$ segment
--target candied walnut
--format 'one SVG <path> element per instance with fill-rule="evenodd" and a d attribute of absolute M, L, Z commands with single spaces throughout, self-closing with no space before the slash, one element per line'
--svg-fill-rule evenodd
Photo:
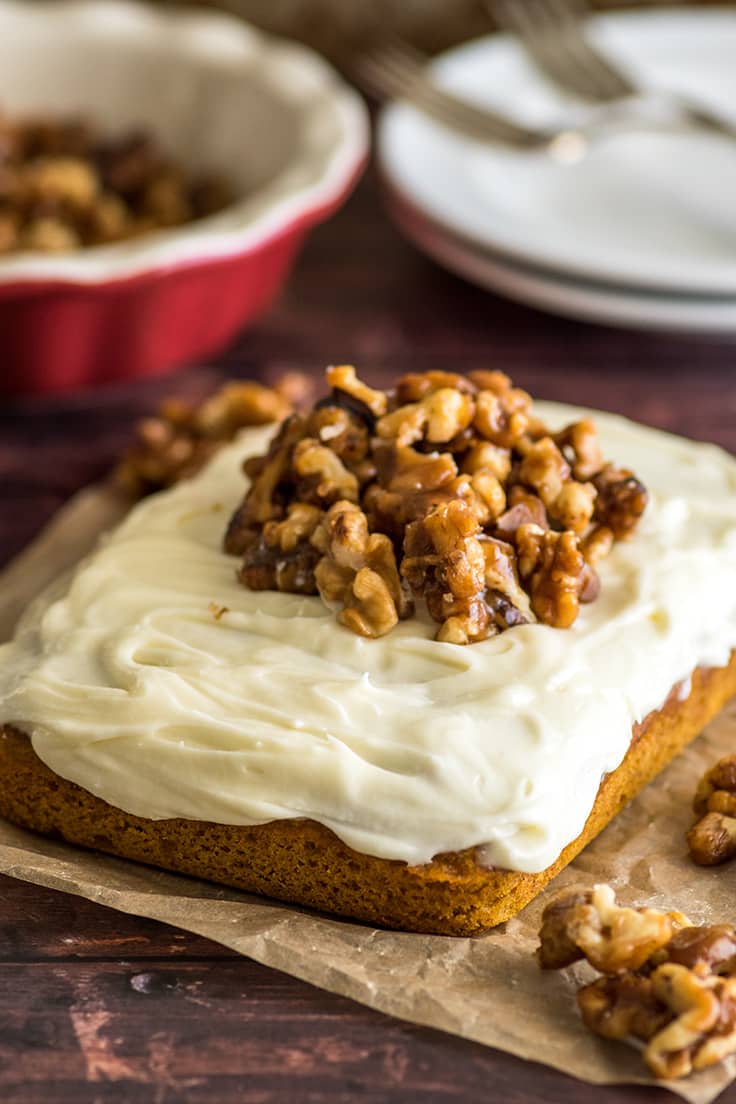
<path fill-rule="evenodd" d="M 539 496 L 530 493 L 520 486 L 516 485 L 511 488 L 508 498 L 508 509 L 497 519 L 495 529 L 496 533 L 503 538 L 511 539 L 521 526 L 530 524 L 546 530 L 550 527 L 545 507 Z"/>
<path fill-rule="evenodd" d="M 689 969 L 721 974 L 732 974 L 736 968 L 736 931 L 730 923 L 721 925 L 687 926 L 676 931 L 666 948 L 667 960 L 684 966 Z"/>
<path fill-rule="evenodd" d="M 604 526 L 599 525 L 592 528 L 580 541 L 581 550 L 587 563 L 594 566 L 608 555 L 614 542 L 614 536 L 611 530 Z"/>
<path fill-rule="evenodd" d="M 613 464 L 607 464 L 600 473 L 594 477 L 593 483 L 597 491 L 594 516 L 596 520 L 611 530 L 616 540 L 627 538 L 631 535 L 646 507 L 648 500 L 648 492 L 641 482 L 629 470 L 616 468 Z"/>
<path fill-rule="evenodd" d="M 294 446 L 302 437 L 304 430 L 304 418 L 295 414 L 286 419 L 278 433 L 274 438 L 265 457 L 248 459 L 244 466 L 252 481 L 243 501 L 232 517 L 225 534 L 224 549 L 231 554 L 240 554 L 253 542 L 253 530 L 271 520 L 281 518 L 285 511 L 283 495 L 280 490 L 282 482 L 287 483 L 291 472 L 291 462 Z"/>
<path fill-rule="evenodd" d="M 366 488 L 363 498 L 371 529 L 387 533 L 401 543 L 406 525 L 423 516 L 434 506 L 453 497 L 454 482 L 457 477 L 457 468 L 453 457 L 448 453 L 421 454 L 406 446 L 384 443 L 374 450 L 378 481 Z"/>
<path fill-rule="evenodd" d="M 521 390 L 510 388 L 500 390 L 490 389 L 480 390 L 475 399 L 476 409 L 472 425 L 482 437 L 502 448 L 511 448 L 519 442 L 529 426 L 531 402 L 529 395 Z"/>
<path fill-rule="evenodd" d="M 474 414 L 474 402 L 468 394 L 451 388 L 442 388 L 431 392 L 417 403 L 411 403 L 383 416 L 376 424 L 376 431 L 379 437 L 386 439 L 395 439 L 399 445 L 407 446 L 424 439 L 433 444 L 448 443 L 469 426 Z"/>
<path fill-rule="evenodd" d="M 468 378 L 456 373 L 436 370 L 431 370 L 424 373 L 408 373 L 399 379 L 396 386 L 396 401 L 399 406 L 417 402 L 433 392 L 443 389 L 453 389 L 463 392 L 472 394 L 477 390 Z"/>
<path fill-rule="evenodd" d="M 456 597 L 472 597 L 482 590 L 485 571 L 485 556 L 479 539 L 480 527 L 471 509 L 462 501 L 452 500 L 447 503 L 433 508 L 426 517 L 411 524 L 407 529 L 404 548 L 403 573 L 414 590 L 422 590 L 429 580 L 433 589 L 438 586 Z"/>
<path fill-rule="evenodd" d="M 0 211 L 0 253 L 10 252 L 18 247 L 19 237 L 20 222 L 16 214 Z"/>
<path fill-rule="evenodd" d="M 597 1035 L 614 1040 L 623 1040 L 631 1037 L 646 1041 L 671 1022 L 673 1015 L 660 1001 L 654 992 L 651 978 L 627 972 L 619 975 L 601 977 L 580 989 L 577 995 L 577 1001 L 584 1024 Z"/>
<path fill-rule="evenodd" d="M 722 758 L 704 774 L 698 785 L 693 803 L 694 812 L 701 815 L 711 810 L 736 816 L 736 755 L 730 755 Z"/>
<path fill-rule="evenodd" d="M 341 460 L 355 471 L 355 466 L 365 459 L 368 453 L 370 441 L 366 425 L 341 407 L 331 406 L 321 406 L 310 415 L 307 424 L 307 431 L 310 437 L 316 438 L 320 443 L 329 447 Z"/>
<path fill-rule="evenodd" d="M 300 503 L 327 510 L 337 503 L 352 503 L 357 512 L 339 524 L 361 527 L 357 562 L 345 564 L 324 520 L 308 540 L 322 555 L 314 576 L 323 599 L 340 605 L 340 620 L 364 635 L 380 635 L 402 612 L 393 572 L 425 603 L 441 641 L 468 644 L 536 619 L 558 629 L 572 625 L 581 604 L 595 600 L 601 585 L 595 567 L 625 528 L 628 533 L 640 506 L 628 472 L 603 464 L 593 422 L 584 419 L 553 435 L 532 412 L 530 397 L 501 372 L 478 372 L 467 378 L 443 371 L 405 374 L 394 392 L 377 392 L 359 380 L 352 365 L 327 369 L 330 393 L 278 436 L 265 456 L 250 458 L 243 466 L 253 485 L 231 521 L 226 540 L 228 550 L 248 553 L 248 569 L 258 569 L 257 586 L 268 576 L 270 545 L 262 530 L 285 520 L 288 506 Z M 370 545 L 372 558 L 391 548 L 391 565 L 377 568 L 364 560 L 373 534 L 383 539 Z"/>
<path fill-rule="evenodd" d="M 678 1078 L 717 1062 L 736 1050 L 736 932 L 732 925 L 692 926 L 681 913 L 617 907 L 612 888 L 598 885 L 591 891 L 565 893 L 544 910 L 538 957 L 542 968 L 565 967 L 583 956 L 606 975 L 580 989 L 577 998 L 584 1024 L 597 1034 L 610 1039 L 637 1038 L 646 1044 L 643 1057 L 658 1078 Z"/>
<path fill-rule="evenodd" d="M 493 634 L 493 629 L 489 627 L 489 612 L 486 603 L 477 597 L 461 601 L 450 601 L 434 619 L 442 621 L 436 635 L 436 640 L 441 642 L 465 645 L 480 641 Z M 455 608 L 462 612 L 452 613 Z"/>
<path fill-rule="evenodd" d="M 84 226 L 84 239 L 87 244 L 102 243 L 110 243 L 122 240 L 128 235 L 130 223 L 130 212 L 123 200 L 113 194 L 103 193 L 98 198 L 89 211 Z"/>
<path fill-rule="evenodd" d="M 584 419 L 566 427 L 555 435 L 553 439 L 571 465 L 573 475 L 576 480 L 583 481 L 589 480 L 603 468 L 604 460 L 594 421 L 590 419 Z"/>
<path fill-rule="evenodd" d="M 519 559 L 519 575 L 529 591 L 533 611 L 541 622 L 559 628 L 569 627 L 577 617 L 581 591 L 585 582 L 583 557 L 573 533 L 546 531 L 534 525 L 522 525 L 516 532 L 514 537 Z"/>
<path fill-rule="evenodd" d="M 207 181 L 189 181 L 180 167 L 164 156 L 150 136 L 133 134 L 111 142 L 100 142 L 88 126 L 77 120 L 30 119 L 0 122 L 0 198 L 5 214 L 10 215 L 16 232 L 11 236 L 5 233 L 0 249 L 28 249 L 57 252 L 126 240 L 159 227 L 176 225 L 225 206 L 230 200 L 230 187 L 213 176 Z"/>
<path fill-rule="evenodd" d="M 173 227 L 189 221 L 194 217 L 194 212 L 188 193 L 186 182 L 181 172 L 169 166 L 161 169 L 147 181 L 142 190 L 141 201 L 142 212 L 153 220 L 154 224 L 163 227 Z"/>
<path fill-rule="evenodd" d="M 44 216 L 29 220 L 22 229 L 20 236 L 20 246 L 24 249 L 53 253 L 73 250 L 79 247 L 81 243 L 81 239 L 75 230 L 63 220 L 52 216 Z"/>
<path fill-rule="evenodd" d="M 593 513 L 597 492 L 592 484 L 569 481 L 563 485 L 559 493 L 550 507 L 549 511 L 551 518 L 565 530 L 570 530 L 577 534 L 583 533 L 588 529 Z"/>
<path fill-rule="evenodd" d="M 538 954 L 540 964 L 545 968 L 559 968 L 583 956 L 602 973 L 614 974 L 627 969 L 636 970 L 668 943 L 677 929 L 689 923 L 682 914 L 675 912 L 666 913 L 646 908 L 636 909 L 616 905 L 614 889 L 606 885 L 598 885 L 587 894 L 574 893 L 553 903 L 545 910 L 540 937 L 542 941 Z"/>
<path fill-rule="evenodd" d="M 168 486 L 193 474 L 203 466 L 221 444 L 229 440 L 242 428 L 280 419 L 289 409 L 284 400 L 269 389 L 250 381 L 227 383 L 199 406 L 174 399 L 164 400 L 156 417 L 144 419 L 138 424 L 136 440 L 120 462 L 115 472 L 115 480 L 126 492 L 137 496 Z"/>
<path fill-rule="evenodd" d="M 334 390 L 345 393 L 355 399 L 367 409 L 374 418 L 379 418 L 386 413 L 388 401 L 384 392 L 373 390 L 357 378 L 354 366 L 348 365 L 328 367 L 326 374 L 327 382 Z"/>
<path fill-rule="evenodd" d="M 562 454 L 550 437 L 545 437 L 527 446 L 518 471 L 518 479 L 535 492 L 547 508 L 553 506 L 570 476 L 570 467 Z"/>
<path fill-rule="evenodd" d="M 494 622 L 500 628 L 531 622 L 535 620 L 530 604 L 529 597 L 520 585 L 517 573 L 515 551 L 513 546 L 496 538 L 489 537 L 481 541 L 485 560 L 485 574 L 486 600 L 490 607 Z"/>
<path fill-rule="evenodd" d="M 478 391 L 490 391 L 500 395 L 511 391 L 513 387 L 510 377 L 504 372 L 497 370 L 472 370 L 467 377 L 468 379 Z"/>
<path fill-rule="evenodd" d="M 99 180 L 96 173 L 90 164 L 81 159 L 68 157 L 40 158 L 26 167 L 23 177 L 26 190 L 31 202 L 40 201 L 56 200 L 81 209 L 89 208 L 93 204 L 99 189 Z"/>
<path fill-rule="evenodd" d="M 322 554 L 309 541 L 323 514 L 317 507 L 295 502 L 288 509 L 287 517 L 281 521 L 269 521 L 256 538 L 245 550 L 243 562 L 238 574 L 239 579 L 253 590 L 273 589 L 293 593 L 316 594 L 315 568 Z"/>
<path fill-rule="evenodd" d="M 313 438 L 306 437 L 299 441 L 294 450 L 293 457 L 293 468 L 299 480 L 298 491 L 301 501 L 310 502 L 328 506 L 341 499 L 356 502 L 358 498 L 358 482 L 356 477 L 343 463 L 336 453 Z"/>
<path fill-rule="evenodd" d="M 410 615 L 412 607 L 402 588 L 392 543 L 384 534 L 369 533 L 366 515 L 355 504 L 344 501 L 333 504 L 312 537 L 312 542 L 322 555 L 315 570 L 316 583 L 323 600 L 328 604 L 339 603 L 342 607 L 338 614 L 339 621 L 361 635 L 371 637 L 383 636 L 402 618 Z"/>
<path fill-rule="evenodd" d="M 678 964 L 669 962 L 661 965 L 651 975 L 652 993 L 674 1017 L 671 1022 L 651 1037 L 644 1051 L 644 1059 L 657 1077 L 667 1079 L 679 1078 L 716 1062 L 736 1050 L 736 979 L 700 975 Z"/>
<path fill-rule="evenodd" d="M 694 811 L 700 818 L 686 835 L 692 859 L 700 865 L 717 865 L 736 856 L 736 756 L 726 756 L 721 759 L 703 776 L 698 785 L 693 803 Z"/>
<path fill-rule="evenodd" d="M 575 940 L 575 928 L 570 926 L 570 921 L 577 915 L 577 908 L 590 906 L 592 895 L 590 891 L 567 890 L 557 895 L 545 908 L 542 915 L 542 922 L 539 934 L 540 944 L 535 953 L 541 969 L 561 969 L 584 957 L 584 952 Z"/>
<path fill-rule="evenodd" d="M 503 512 L 506 505 L 506 495 L 502 485 L 495 475 L 488 471 L 480 470 L 472 474 L 468 482 L 472 495 L 473 504 L 479 523 L 484 526 L 496 521 Z M 462 489 L 458 488 L 459 497 L 465 497 Z M 465 476 L 461 478 L 461 484 L 465 482 Z"/>
<path fill-rule="evenodd" d="M 687 841 L 691 857 L 699 865 L 716 865 L 729 860 L 736 856 L 736 818 L 713 811 L 705 814 L 690 830 L 687 835 Z"/>
<path fill-rule="evenodd" d="M 443 624 L 451 618 L 457 619 L 443 632 L 455 637 L 466 631 L 469 638 L 477 639 L 479 631 L 484 632 L 488 621 L 479 628 L 484 619 L 477 603 L 484 590 L 485 556 L 479 536 L 481 531 L 473 511 L 466 503 L 455 499 L 435 507 L 425 517 L 410 524 L 406 531 L 401 572 L 414 592 L 424 596 L 430 616 Z"/>
<path fill-rule="evenodd" d="M 197 430 L 204 436 L 229 440 L 240 428 L 265 424 L 282 420 L 290 414 L 291 406 L 278 392 L 255 381 L 233 381 L 226 384 L 201 404 L 195 412 L 194 421 Z"/>
<path fill-rule="evenodd" d="M 474 440 L 463 456 L 462 471 L 471 474 L 481 470 L 491 472 L 502 484 L 508 479 L 511 469 L 511 454 L 509 449 L 505 449 L 486 441 Z"/>

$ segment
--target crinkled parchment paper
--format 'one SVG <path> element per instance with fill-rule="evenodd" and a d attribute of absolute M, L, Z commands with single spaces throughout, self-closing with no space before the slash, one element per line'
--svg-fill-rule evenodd
<path fill-rule="evenodd" d="M 651 1083 L 634 1048 L 594 1038 L 579 1022 L 574 993 L 588 966 L 578 966 L 563 973 L 541 973 L 532 954 L 546 893 L 518 917 L 482 938 L 464 939 L 387 932 L 299 909 L 47 841 L 0 821 L 0 873 L 86 897 L 127 913 L 153 918 L 205 936 L 263 963 L 392 1015 L 447 1031 L 548 1065 L 587 1081 L 597 1083 Z M 736 706 L 727 711 L 554 882 L 554 891 L 568 884 L 612 883 L 625 902 L 681 909 L 697 922 L 732 921 L 736 866 L 711 869 L 696 868 L 687 858 L 684 835 L 692 820 L 690 806 L 696 778 L 719 756 L 733 750 L 736 739 Z M 59 572 L 72 565 L 121 514 L 123 505 L 106 488 L 92 488 L 73 499 L 38 539 L 0 577 L 0 639 L 6 638 L 25 603 Z M 736 1060 L 732 1060 L 668 1087 L 694 1104 L 710 1102 L 736 1077 Z"/>

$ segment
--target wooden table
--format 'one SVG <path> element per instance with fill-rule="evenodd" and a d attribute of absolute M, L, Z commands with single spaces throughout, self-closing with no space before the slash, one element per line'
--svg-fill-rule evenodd
<path fill-rule="evenodd" d="M 200 938 L 10 879 L 0 879 L 0 1099 L 6 1104 L 99 1104 L 103 1102 L 239 1104 L 322 1104 L 503 1101 L 512 1104 L 663 1102 L 674 1099 L 662 1091 L 615 1088 L 596 1090 L 546 1069 L 446 1035 L 390 1019 L 247 960 Z M 649 423 L 736 449 L 736 348 L 728 339 L 661 335 L 602 328 L 555 319 L 484 293 L 441 271 L 403 242 L 383 216 L 374 182 L 368 177 L 342 213 L 310 239 L 287 291 L 266 318 L 215 363 L 158 381 L 69 397 L 5 402 L 0 409 L 0 555 L 4 561 L 21 548 L 74 490 L 104 474 L 127 440 L 133 420 L 166 393 L 201 394 L 227 374 L 272 378 L 288 368 L 320 371 L 325 363 L 353 361 L 374 381 L 407 369 L 500 367 L 536 395 L 622 411 Z M 736 1087 L 721 1099 L 736 1104 Z"/>

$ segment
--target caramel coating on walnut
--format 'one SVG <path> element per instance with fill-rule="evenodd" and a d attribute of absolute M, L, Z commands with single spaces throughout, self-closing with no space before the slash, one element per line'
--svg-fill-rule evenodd
<path fill-rule="evenodd" d="M 595 1033 L 609 1039 L 638 1039 L 646 1044 L 642 1057 L 657 1078 L 674 1079 L 706 1067 L 736 1050 L 736 932 L 731 925 L 693 926 L 681 914 L 650 909 L 630 909 L 617 906 L 612 888 L 598 885 L 591 891 L 570 891 L 558 897 L 544 910 L 538 958 L 543 968 L 562 968 L 582 957 L 605 975 L 580 989 L 576 997 L 584 1024 Z"/>
<path fill-rule="evenodd" d="M 651 909 L 635 909 L 617 905 L 613 889 L 606 885 L 599 885 L 589 892 L 564 895 L 546 908 L 543 917 L 538 954 L 540 965 L 546 969 L 563 967 L 583 957 L 603 973 L 614 974 L 626 969 L 637 969 L 669 942 L 677 929 L 689 923 L 681 913 L 665 913 Z"/>
<path fill-rule="evenodd" d="M 708 770 L 698 784 L 692 807 L 699 818 L 686 835 L 691 857 L 700 865 L 715 865 L 727 861 L 736 856 L 736 756 L 725 756 Z"/>
<path fill-rule="evenodd" d="M 594 566 L 604 558 L 619 535 L 629 535 L 646 501 L 646 492 L 629 471 L 604 464 L 593 422 L 587 419 L 552 434 L 533 413 L 531 398 L 500 371 L 478 371 L 466 377 L 443 370 L 401 376 L 394 391 L 377 391 L 361 381 L 351 365 L 340 365 L 326 370 L 331 393 L 309 412 L 288 421 L 265 456 L 248 461 L 244 469 L 253 482 L 231 521 L 225 541 L 226 550 L 247 557 L 239 576 L 247 584 L 252 575 L 258 587 L 271 576 L 282 590 L 296 569 L 292 563 L 278 573 L 268 557 L 286 555 L 272 522 L 281 523 L 296 502 L 330 512 L 339 503 L 343 525 L 361 527 L 359 565 L 345 566 L 331 528 L 337 513 L 287 554 L 298 556 L 302 570 L 295 584 L 302 592 L 310 577 L 326 602 L 340 606 L 339 621 L 363 635 L 382 635 L 405 613 L 404 585 L 438 625 L 436 639 L 447 643 L 472 644 L 517 625 L 537 621 L 562 629 L 574 623 L 581 603 L 594 601 L 601 585 Z M 348 502 L 358 510 L 354 518 L 344 511 Z M 313 563 L 316 548 L 324 559 Z"/>
<path fill-rule="evenodd" d="M 116 483 L 126 491 L 136 497 L 171 485 L 196 473 L 222 444 L 232 439 L 240 429 L 279 421 L 289 414 L 291 407 L 278 388 L 270 388 L 254 381 L 230 381 L 198 405 L 171 398 L 163 402 L 156 416 L 141 420 L 137 427 L 136 440 L 117 466 L 114 475 Z"/>
<path fill-rule="evenodd" d="M 312 543 L 322 554 L 315 571 L 315 579 L 320 595 L 327 604 L 338 603 L 343 606 L 338 615 L 338 621 L 362 635 L 369 637 L 382 636 L 397 624 L 399 619 L 411 615 L 412 606 L 402 587 L 391 542 L 384 534 L 369 532 L 366 515 L 351 502 L 342 501 L 334 504 L 312 536 Z"/>
<path fill-rule="evenodd" d="M 179 225 L 220 210 L 232 201 L 232 191 L 224 179 L 213 175 L 193 179 L 159 147 L 151 134 L 129 133 L 113 140 L 94 133 L 90 125 L 75 119 L 38 118 L 12 119 L 0 114 L 0 254 L 23 250 L 58 253 L 131 239 L 154 229 Z"/>

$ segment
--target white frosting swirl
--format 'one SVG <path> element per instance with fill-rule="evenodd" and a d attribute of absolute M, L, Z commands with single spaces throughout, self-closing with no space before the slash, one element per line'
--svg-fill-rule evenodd
<path fill-rule="evenodd" d="M 601 568 L 603 592 L 568 631 L 530 624 L 467 648 L 433 641 L 434 624 L 413 618 L 375 642 L 341 628 L 319 599 L 248 590 L 235 581 L 236 562 L 219 550 L 226 520 L 243 492 L 242 457 L 264 449 L 270 430 L 249 431 L 217 457 L 198 478 L 142 502 L 77 570 L 62 596 L 31 606 L 12 642 L 0 648 L 0 717 L 30 733 L 35 751 L 54 771 L 128 812 L 151 818 L 184 817 L 231 824 L 256 824 L 279 818 L 308 817 L 325 824 L 357 851 L 421 864 L 440 852 L 482 844 L 488 863 L 531 873 L 545 868 L 583 828 L 602 776 L 620 763 L 629 745 L 632 724 L 662 705 L 672 687 L 699 665 L 724 666 L 736 641 L 736 461 L 715 447 L 690 442 L 596 413 L 606 454 L 637 471 L 653 498 L 634 541 L 618 544 Z M 575 408 L 539 403 L 539 412 L 555 427 L 581 415 Z M 228 610 L 216 620 L 211 604 Z"/>

